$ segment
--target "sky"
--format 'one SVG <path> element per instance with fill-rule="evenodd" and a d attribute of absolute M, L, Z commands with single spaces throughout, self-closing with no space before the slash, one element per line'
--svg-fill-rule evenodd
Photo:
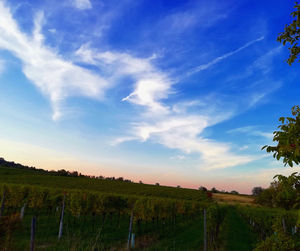
<path fill-rule="evenodd" d="M 121 177 L 146 183 L 195 188 L 199 186 L 250 193 L 254 186 L 267 187 L 276 173 L 286 175 L 299 170 L 299 166 L 292 168 L 286 167 L 260 148 L 267 144 L 272 144 L 272 133 L 279 124 L 278 117 L 291 115 L 291 107 L 300 101 L 299 64 L 289 65 L 285 62 L 289 54 L 288 48 L 276 41 L 277 36 L 292 19 L 293 1 L 280 0 L 276 1 L 240 0 L 217 1 L 213 0 L 185 1 L 151 0 L 67 0 L 63 1 L 49 0 L 0 0 L 0 155 L 8 160 L 50 170 L 76 170 L 85 174 Z"/>

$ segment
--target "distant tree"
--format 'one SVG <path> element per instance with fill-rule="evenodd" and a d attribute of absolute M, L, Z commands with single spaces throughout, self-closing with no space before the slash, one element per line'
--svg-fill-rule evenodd
<path fill-rule="evenodd" d="M 118 181 L 124 181 L 124 178 L 122 177 L 117 178 Z"/>
<path fill-rule="evenodd" d="M 143 184 L 143 183 L 140 179 L 139 184 Z"/>
<path fill-rule="evenodd" d="M 290 44 L 291 47 L 288 48 L 290 52 L 290 55 L 287 61 L 290 66 L 297 58 L 300 53 L 300 47 L 298 44 L 298 42 L 300 38 L 300 5 L 296 2 L 294 7 L 296 10 L 291 13 L 293 20 L 290 24 L 286 25 L 284 29 L 284 32 L 280 33 L 277 39 L 280 42 L 284 45 L 286 45 L 286 43 Z"/>
<path fill-rule="evenodd" d="M 214 186 L 211 190 L 212 193 L 218 193 L 219 192 Z"/>
<path fill-rule="evenodd" d="M 73 177 L 78 177 L 78 172 L 76 171 L 74 171 L 70 173 L 70 176 Z"/>
<path fill-rule="evenodd" d="M 60 170 L 58 170 L 57 173 L 58 176 L 69 176 L 69 174 L 66 170 L 62 169 Z"/>
<path fill-rule="evenodd" d="M 261 194 L 263 190 L 263 188 L 261 187 L 254 187 L 252 190 L 252 194 L 253 196 L 257 196 Z"/>
<path fill-rule="evenodd" d="M 158 183 L 154 184 L 157 186 L 160 186 L 160 184 Z"/>
<path fill-rule="evenodd" d="M 233 194 L 237 194 L 235 195 L 239 194 L 237 191 L 233 190 L 229 193 Z"/>
<path fill-rule="evenodd" d="M 295 105 L 292 109 L 292 115 L 295 117 L 282 117 L 278 120 L 283 124 L 278 126 L 280 130 L 273 133 L 274 135 L 273 140 L 278 142 L 276 146 L 271 146 L 265 145 L 262 149 L 266 149 L 267 152 L 274 152 L 273 157 L 279 160 L 283 156 L 283 162 L 286 167 L 287 163 L 290 167 L 293 167 L 293 164 L 300 165 L 300 107 Z"/>
<path fill-rule="evenodd" d="M 269 188 L 263 190 L 259 195 L 255 197 L 254 201 L 259 204 L 262 205 L 270 207 L 273 207 L 273 196 L 275 196 L 275 191 L 274 187 L 270 186 Z"/>
<path fill-rule="evenodd" d="M 203 186 L 200 186 L 198 190 L 205 192 L 207 191 L 207 188 Z"/>
<path fill-rule="evenodd" d="M 179 185 L 177 185 L 177 188 L 181 188 L 181 186 Z"/>

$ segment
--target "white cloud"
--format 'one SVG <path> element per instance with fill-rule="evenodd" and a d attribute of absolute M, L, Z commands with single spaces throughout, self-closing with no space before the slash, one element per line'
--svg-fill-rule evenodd
<path fill-rule="evenodd" d="M 73 4 L 74 4 L 75 7 L 81 10 L 91 9 L 92 8 L 92 4 L 91 4 L 90 0 L 74 0 Z"/>
<path fill-rule="evenodd" d="M 200 158 L 198 167 L 201 169 L 216 169 L 229 167 L 247 163 L 257 158 L 254 156 L 242 156 L 232 153 L 231 150 L 230 145 L 226 143 L 222 143 L 201 137 L 201 133 L 205 130 L 204 129 L 228 118 L 215 114 L 215 116 L 211 116 L 189 115 L 184 114 L 180 115 L 172 115 L 164 117 L 159 122 L 153 123 L 142 123 L 134 125 L 131 133 L 132 137 L 130 140 L 136 138 L 142 141 L 151 141 L 165 146 L 170 149 L 176 149 L 188 154 L 194 153 L 199 154 Z M 123 138 L 119 141 L 122 142 L 127 141 Z"/>
<path fill-rule="evenodd" d="M 0 2 L 0 49 L 8 50 L 15 56 L 21 60 L 22 64 L 22 69 L 27 78 L 41 90 L 44 94 L 50 98 L 53 109 L 53 119 L 55 120 L 60 118 L 62 114 L 62 103 L 65 98 L 74 95 L 78 95 L 90 97 L 97 99 L 103 98 L 105 89 L 109 87 L 109 83 L 104 79 L 88 70 L 78 66 L 60 56 L 52 49 L 45 46 L 43 42 L 44 38 L 41 32 L 41 28 L 43 21 L 43 14 L 39 12 L 34 21 L 35 28 L 31 37 L 21 31 L 12 16 L 9 9 L 4 6 L 3 2 Z"/>
<path fill-rule="evenodd" d="M 166 73 L 164 73 L 157 69 L 151 62 L 155 57 L 155 55 L 149 58 L 138 58 L 126 53 L 108 52 L 110 51 L 100 52 L 91 48 L 87 45 L 80 47 L 76 53 L 80 60 L 87 63 L 98 66 L 101 70 L 106 72 L 106 74 L 110 75 L 115 79 L 122 76 L 127 75 L 131 76 L 135 80 L 134 91 L 121 100 L 124 101 L 129 101 L 135 104 L 147 107 L 152 112 L 160 114 L 164 114 L 168 113 L 169 108 L 161 103 L 160 100 L 166 98 L 171 91 L 171 86 L 173 83 Z"/>

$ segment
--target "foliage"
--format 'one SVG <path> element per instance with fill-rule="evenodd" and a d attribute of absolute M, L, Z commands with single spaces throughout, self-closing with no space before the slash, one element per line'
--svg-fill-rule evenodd
<path fill-rule="evenodd" d="M 205 192 L 208 191 L 206 187 L 202 186 L 200 186 L 198 190 Z"/>
<path fill-rule="evenodd" d="M 281 233 L 280 234 L 274 235 L 272 235 L 266 238 L 264 241 L 260 242 L 254 250 L 255 251 L 294 251 L 295 249 L 295 244 L 291 238 Z"/>
<path fill-rule="evenodd" d="M 300 52 L 300 47 L 298 43 L 300 36 L 300 4 L 296 3 L 295 4 L 294 8 L 297 9 L 291 13 L 291 14 L 294 19 L 290 24 L 285 26 L 284 32 L 280 33 L 277 39 L 280 42 L 284 45 L 288 42 L 291 46 L 290 48 L 289 46 L 290 54 L 290 55 L 287 61 L 290 66 L 297 58 Z"/>
<path fill-rule="evenodd" d="M 225 206 L 221 206 L 217 204 L 215 204 L 207 208 L 207 232 L 208 244 L 209 250 L 218 250 L 219 246 L 219 236 L 221 228 L 221 225 L 225 217 L 228 208 Z"/>
<path fill-rule="evenodd" d="M 263 190 L 263 188 L 261 187 L 254 187 L 252 190 L 252 194 L 253 196 L 257 196 L 261 194 Z"/>
<path fill-rule="evenodd" d="M 213 193 L 218 193 L 219 192 L 214 186 L 210 191 Z"/>
<path fill-rule="evenodd" d="M 297 211 L 288 211 L 281 209 L 262 208 L 246 207 L 239 207 L 238 209 L 241 215 L 249 224 L 254 232 L 260 235 L 260 241 L 257 245 L 255 251 L 272 251 L 283 250 L 281 251 L 297 250 L 300 248 L 299 243 L 300 233 L 295 231 L 299 226 L 296 225 L 297 217 Z"/>
<path fill-rule="evenodd" d="M 90 240 L 90 233 L 95 233 L 95 226 L 101 235 L 102 227 L 106 225 L 109 220 L 111 225 L 113 218 L 117 219 L 115 224 L 115 228 L 119 229 L 121 219 L 125 217 L 128 221 L 132 211 L 134 218 L 134 233 L 136 233 L 136 237 L 140 237 L 142 233 L 142 223 L 144 223 L 144 232 L 147 225 L 151 225 L 152 231 L 159 235 L 166 230 L 170 231 L 176 228 L 178 224 L 185 224 L 190 223 L 193 219 L 198 220 L 202 215 L 203 208 L 209 204 L 195 200 L 171 199 L 163 197 L 123 195 L 101 193 L 94 191 L 82 191 L 74 189 L 61 189 L 47 188 L 40 186 L 27 186 L 7 184 L 0 184 L 0 200 L 4 199 L 5 203 L 4 212 L 4 216 L 0 217 L 0 234 L 3 233 L 2 238 L 7 241 L 9 248 L 13 237 L 12 230 L 16 229 L 14 221 L 7 221 L 11 216 L 18 215 L 14 218 L 20 222 L 20 212 L 26 204 L 25 216 L 28 220 L 29 215 L 36 215 L 38 223 L 40 228 L 43 223 L 38 219 L 46 218 L 49 225 L 49 220 L 56 222 L 55 231 L 58 227 L 58 222 L 63 200 L 65 201 L 65 215 L 67 223 L 66 226 L 67 231 L 64 236 L 68 235 L 73 232 L 76 226 L 85 231 L 88 235 L 82 236 L 83 240 Z M 92 218 L 92 229 L 86 230 L 86 221 Z M 122 231 L 122 235 L 120 240 L 126 241 L 126 231 L 128 225 Z M 25 228 L 21 228 L 16 236 L 20 237 L 20 232 L 24 236 L 28 237 L 29 235 L 24 233 Z M 102 243 L 100 237 L 96 235 L 96 244 Z M 12 248 L 8 250 L 21 250 L 17 248 Z M 110 234 L 117 230 L 110 229 Z M 90 250 L 95 250 L 95 248 L 86 248 Z M 77 222 L 83 222 L 83 225 L 78 224 Z M 107 250 L 103 247 L 98 250 Z M 30 229 L 27 224 L 26 229 Z M 3 195 L 5 189 L 5 198 Z M 55 245 L 51 244 L 54 249 Z M 6 220 L 4 224 L 1 223 Z"/>
<path fill-rule="evenodd" d="M 283 162 L 286 167 L 287 163 L 290 167 L 293 167 L 293 164 L 300 165 L 300 107 L 295 105 L 292 109 L 292 115 L 296 117 L 282 117 L 278 120 L 283 124 L 278 126 L 280 130 L 273 133 L 274 134 L 273 141 L 278 142 L 276 146 L 271 146 L 265 145 L 262 149 L 266 149 L 267 152 L 274 152 L 273 157 L 279 160 L 283 156 Z"/>
<path fill-rule="evenodd" d="M 266 206 L 275 207 L 279 207 L 287 209 L 300 209 L 300 174 L 297 175 L 297 172 L 296 172 L 287 177 L 282 175 L 278 175 L 274 176 L 274 182 L 272 182 L 269 188 L 265 189 L 255 198 L 255 202 L 262 205 Z"/>

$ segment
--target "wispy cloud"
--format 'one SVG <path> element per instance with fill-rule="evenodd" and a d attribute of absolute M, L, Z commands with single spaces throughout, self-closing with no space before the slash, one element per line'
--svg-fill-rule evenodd
<path fill-rule="evenodd" d="M 121 144 L 121 143 L 135 140 L 136 140 L 140 139 L 136 137 L 124 136 L 126 137 L 122 137 L 116 138 L 108 143 L 112 146 L 115 146 Z"/>
<path fill-rule="evenodd" d="M 91 4 L 90 0 L 74 0 L 73 5 L 77 8 L 81 10 L 91 9 L 92 8 L 92 4 Z"/>
<path fill-rule="evenodd" d="M 151 62 L 156 57 L 155 55 L 149 58 L 138 58 L 126 53 L 120 53 L 107 51 L 103 53 L 91 48 L 87 45 L 80 47 L 76 53 L 80 58 L 81 61 L 97 66 L 103 71 L 105 71 L 107 75 L 115 80 L 125 75 L 130 76 L 134 79 L 134 91 L 122 99 L 122 101 L 128 101 L 135 104 L 147 107 L 151 112 L 160 113 L 168 113 L 168 107 L 162 104 L 159 100 L 166 98 L 171 91 L 172 81 L 167 74 L 157 69 Z"/>
<path fill-rule="evenodd" d="M 232 9 L 227 3 L 223 2 L 216 1 L 212 0 L 214 1 L 206 2 L 196 1 L 186 2 L 182 5 L 180 9 L 176 9 L 171 11 L 160 20 L 153 27 L 156 32 L 164 28 L 164 32 L 163 36 L 174 35 L 182 34 L 182 33 L 190 31 L 197 27 L 206 28 L 210 27 L 216 24 L 221 20 L 227 18 L 229 14 Z"/>
<path fill-rule="evenodd" d="M 256 129 L 258 128 L 254 126 L 247 126 L 245 127 L 241 127 L 229 130 L 229 131 L 226 132 L 232 134 L 237 133 L 242 134 L 246 134 L 254 136 L 264 137 L 268 139 L 273 139 L 273 134 L 268 132 L 264 132 L 260 130 Z"/>
<path fill-rule="evenodd" d="M 222 61 L 231 56 L 232 56 L 237 53 L 245 49 L 255 43 L 260 41 L 264 39 L 264 37 L 260 37 L 260 38 L 254 40 L 247 43 L 241 47 L 235 50 L 218 57 L 214 59 L 208 63 L 204 64 L 198 66 L 186 73 L 186 76 L 190 76 L 191 75 L 207 69 L 212 66 Z"/>
<path fill-rule="evenodd" d="M 174 160 L 185 160 L 186 158 L 186 156 L 184 155 L 178 155 L 174 156 L 171 156 L 170 159 L 172 160 L 176 159 Z"/>
<path fill-rule="evenodd" d="M 241 147 L 238 149 L 241 151 L 247 150 L 249 147 L 248 145 L 245 145 Z"/>
<path fill-rule="evenodd" d="M 160 119 L 156 119 L 156 123 L 150 122 L 135 123 L 132 128 L 130 140 L 136 138 L 143 142 L 148 141 L 160 144 L 170 149 L 176 149 L 181 151 L 186 154 L 198 154 L 199 158 L 198 169 L 219 169 L 244 164 L 257 158 L 254 156 L 240 155 L 232 153 L 230 144 L 208 139 L 200 136 L 204 130 L 209 127 L 227 119 L 231 116 L 229 112 L 224 114 L 214 113 L 214 116 L 208 115 L 189 115 L 184 112 L 180 114 L 172 114 L 165 116 Z M 125 142 L 122 137 L 119 142 Z M 147 121 L 152 119 L 144 117 Z"/>
<path fill-rule="evenodd" d="M 34 21 L 35 27 L 32 35 L 30 36 L 21 31 L 9 10 L 1 1 L 0 4 L 0 48 L 9 51 L 15 56 L 21 60 L 23 66 L 22 69 L 27 78 L 42 91 L 45 95 L 49 97 L 51 101 L 53 109 L 53 119 L 55 120 L 60 118 L 62 114 L 62 103 L 65 98 L 74 95 L 80 95 L 98 99 L 103 98 L 105 89 L 109 87 L 109 83 L 103 78 L 84 68 L 80 67 L 65 59 L 55 51 L 44 44 L 44 37 L 41 32 L 41 28 L 43 23 L 43 13 L 38 13 Z"/>

